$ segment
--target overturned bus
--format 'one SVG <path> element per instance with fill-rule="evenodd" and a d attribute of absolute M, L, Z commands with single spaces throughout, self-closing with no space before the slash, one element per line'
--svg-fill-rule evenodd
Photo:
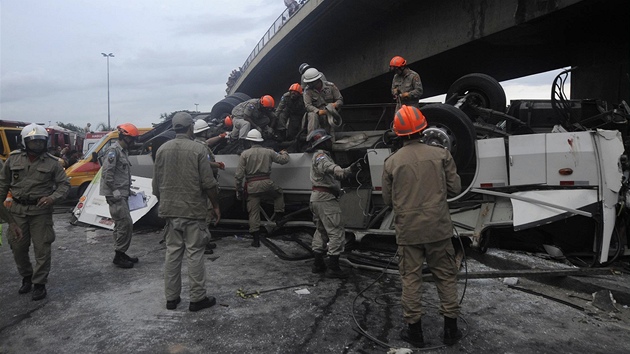
<path fill-rule="evenodd" d="M 447 94 L 445 103 L 431 103 L 420 107 L 430 125 L 424 132 L 424 142 L 450 149 L 462 178 L 463 192 L 449 201 L 454 227 L 453 234 L 460 237 L 467 245 L 482 252 L 489 247 L 517 247 L 539 251 L 554 250 L 575 261 L 590 265 L 606 265 L 623 255 L 630 254 L 627 250 L 628 163 L 626 148 L 630 109 L 625 102 L 614 106 L 595 100 L 568 100 L 564 94 L 563 84 L 569 70 L 555 78 L 552 100 L 513 100 L 507 110 L 503 89 L 495 79 L 483 74 L 466 75 L 454 83 Z M 392 210 L 383 203 L 381 178 L 384 161 L 397 147 L 399 143 L 390 129 L 393 104 L 343 107 L 344 125 L 336 135 L 333 151 L 335 161 L 343 167 L 360 160 L 360 171 L 342 183 L 345 192 L 340 198 L 349 243 L 371 244 L 375 247 L 395 244 Z M 313 227 L 309 204 L 311 185 L 309 177 L 312 154 L 299 151 L 294 140 L 281 147 L 289 149 L 291 160 L 287 165 L 274 165 L 271 177 L 284 191 L 288 221 L 282 228 Z M 134 222 L 142 218 L 151 223 L 159 222 L 155 197 L 150 193 L 154 154 L 163 143 L 175 137 L 168 119 L 141 137 L 141 144 L 131 158 L 134 188 L 145 197 L 132 213 Z M 219 172 L 221 225 L 247 226 L 247 214 L 241 201 L 236 201 L 234 175 L 240 157 L 219 145 L 217 159 L 225 163 L 226 169 Z M 95 178 L 75 207 L 74 214 L 79 222 L 110 228 L 112 224 L 104 197 L 98 195 L 99 178 Z M 218 134 L 224 131 L 221 117 L 231 106 L 222 100 L 220 109 L 196 118 L 206 120 Z M 263 212 L 262 225 L 270 232 L 277 230 L 272 214 L 273 209 L 270 204 Z M 246 100 L 241 93 L 231 101 Z"/>

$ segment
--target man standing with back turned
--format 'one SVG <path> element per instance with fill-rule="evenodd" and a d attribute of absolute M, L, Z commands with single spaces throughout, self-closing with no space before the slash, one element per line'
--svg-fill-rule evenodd
<path fill-rule="evenodd" d="M 401 332 L 402 339 L 418 347 L 424 346 L 421 322 L 422 310 L 421 301 L 422 267 L 425 258 L 434 278 L 440 300 L 439 313 L 444 316 L 444 329 L 443 342 L 448 345 L 452 345 L 463 336 L 456 326 L 460 308 L 457 297 L 457 269 L 454 250 L 451 240 L 453 228 L 446 196 L 454 196 L 461 191 L 461 182 L 452 157 L 448 150 L 440 147 L 426 145 L 420 141 L 423 131 L 428 125 L 424 115 L 415 107 L 403 105 L 394 118 L 394 131 L 404 142 L 404 146 L 385 160 L 382 179 L 384 203 L 392 207 L 395 214 L 395 227 L 399 259 L 399 270 L 402 280 L 402 295 L 401 300 L 403 315 L 408 327 Z"/>
<path fill-rule="evenodd" d="M 113 233 L 115 248 L 115 255 L 113 262 L 117 267 L 124 268 L 132 268 L 134 264 L 138 262 L 138 257 L 129 257 L 126 253 L 130 245 L 133 232 L 133 221 L 130 212 L 128 201 L 130 195 L 135 193 L 131 191 L 131 166 L 128 156 L 128 149 L 134 145 L 135 141 L 139 135 L 138 129 L 132 123 L 126 123 L 118 126 L 117 128 L 119 135 L 117 143 L 110 146 L 105 155 L 105 159 L 103 163 L 100 187 L 100 194 L 106 197 L 106 202 L 108 203 L 110 215 L 114 221 L 114 229 Z"/>
<path fill-rule="evenodd" d="M 220 219 L 217 188 L 218 184 L 213 175 L 208 153 L 205 147 L 193 140 L 193 120 L 191 114 L 179 112 L 172 117 L 172 124 L 176 134 L 175 139 L 168 141 L 159 148 L 156 155 L 152 185 L 153 194 L 159 199 L 158 215 L 166 220 L 165 233 L 166 250 L 165 265 L 165 284 L 166 308 L 174 311 L 181 300 L 181 271 L 182 257 L 186 254 L 190 287 L 190 301 L 189 310 L 194 312 L 216 305 L 216 298 L 206 296 L 205 279 L 205 266 L 203 262 L 203 256 L 208 234 L 206 219 L 208 199 L 212 204 L 217 224 Z"/>

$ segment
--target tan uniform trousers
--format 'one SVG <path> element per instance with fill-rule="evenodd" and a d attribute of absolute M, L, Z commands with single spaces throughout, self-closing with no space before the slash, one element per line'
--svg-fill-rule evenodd
<path fill-rule="evenodd" d="M 335 133 L 334 127 L 331 126 L 328 121 L 328 115 L 319 116 L 317 112 L 307 112 L 307 133 L 309 134 L 316 129 L 320 128 L 325 130 L 328 134 L 332 136 L 334 141 Z"/>
<path fill-rule="evenodd" d="M 247 208 L 249 215 L 249 232 L 251 233 L 259 231 L 260 224 L 261 201 L 272 199 L 274 206 L 274 212 L 284 212 L 285 205 L 284 201 L 283 192 L 280 187 L 275 186 L 276 189 L 264 192 L 248 194 L 247 201 Z"/>
<path fill-rule="evenodd" d="M 313 202 L 310 203 L 310 208 L 313 213 L 313 221 L 316 227 L 311 247 L 313 251 L 322 253 L 326 251 L 326 244 L 328 244 L 327 250 L 327 254 L 333 256 L 339 255 L 344 252 L 345 242 L 345 231 L 342 222 L 341 208 L 337 199 Z"/>
<path fill-rule="evenodd" d="M 23 238 L 19 241 L 15 241 L 13 237 L 9 237 L 9 243 L 13 252 L 14 259 L 20 276 L 25 277 L 30 277 L 33 284 L 46 284 L 51 266 L 51 245 L 55 239 L 55 235 L 53 225 L 52 213 L 48 214 L 32 215 L 21 216 L 14 214 L 15 221 L 23 231 Z M 29 249 L 32 241 L 35 259 L 35 267 L 32 266 L 29 255 Z"/>
<path fill-rule="evenodd" d="M 398 246 L 399 262 L 399 270 L 402 280 L 402 295 L 401 300 L 403 311 L 403 317 L 407 323 L 411 324 L 420 321 L 422 314 L 422 306 L 421 302 L 422 292 L 422 266 L 425 259 L 434 278 L 440 300 L 439 313 L 444 316 L 457 319 L 460 309 L 457 293 L 457 268 L 455 258 L 455 252 L 450 238 L 444 240 L 430 243 L 414 245 L 402 245 Z"/>
<path fill-rule="evenodd" d="M 105 197 L 109 207 L 110 214 L 114 222 L 113 238 L 114 238 L 115 251 L 126 252 L 130 245 L 133 232 L 133 221 L 130 212 L 128 202 L 128 197 L 122 197 L 118 199 L 114 199 L 113 197 Z"/>
<path fill-rule="evenodd" d="M 206 296 L 205 279 L 205 265 L 203 261 L 203 256 L 208 236 L 207 224 L 204 220 L 200 220 L 181 218 L 166 218 L 165 235 L 166 250 L 164 276 L 165 288 L 165 296 L 167 301 L 171 301 L 176 300 L 181 293 L 181 269 L 183 256 L 186 255 L 188 266 L 188 273 L 190 289 L 190 302 L 196 302 L 200 301 Z"/>

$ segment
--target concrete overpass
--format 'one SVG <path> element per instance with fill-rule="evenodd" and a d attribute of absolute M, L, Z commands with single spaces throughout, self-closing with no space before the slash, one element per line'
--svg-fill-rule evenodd
<path fill-rule="evenodd" d="M 388 70 L 389 59 L 396 54 L 406 58 L 411 68 L 419 73 L 424 85 L 425 97 L 446 93 L 450 85 L 459 77 L 474 72 L 484 73 L 502 81 L 569 66 L 578 66 L 571 79 L 571 98 L 598 98 L 614 103 L 630 99 L 629 59 L 630 47 L 630 0 L 445 0 L 435 1 L 403 0 L 309 0 L 290 19 L 277 21 L 256 49 L 257 55 L 250 56 L 242 74 L 230 92 L 242 92 L 254 97 L 270 94 L 277 98 L 293 83 L 299 81 L 298 65 L 304 61 L 318 68 L 341 89 L 347 103 L 391 103 L 389 92 L 392 75 Z"/>

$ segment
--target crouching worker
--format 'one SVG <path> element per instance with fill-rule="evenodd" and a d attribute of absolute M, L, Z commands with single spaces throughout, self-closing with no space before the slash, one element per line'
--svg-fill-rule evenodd
<path fill-rule="evenodd" d="M 392 207 L 396 216 L 395 220 L 396 240 L 398 245 L 399 269 L 402 280 L 402 294 L 401 301 L 404 319 L 408 326 L 401 333 L 402 339 L 418 347 L 424 346 L 421 323 L 422 307 L 422 266 L 425 259 L 434 278 L 440 300 L 439 313 L 444 316 L 444 331 L 443 342 L 448 345 L 453 344 L 463 336 L 456 325 L 460 310 L 457 293 L 457 269 L 454 250 L 451 240 L 453 228 L 446 196 L 454 196 L 461 191 L 461 184 L 454 160 L 448 150 L 440 147 L 430 146 L 421 142 L 422 131 L 427 127 L 427 122 L 420 110 L 414 107 L 403 105 L 394 117 L 393 130 L 403 141 L 403 146 L 385 160 L 382 178 L 382 190 L 384 203 Z"/>
<path fill-rule="evenodd" d="M 323 129 L 316 129 L 309 135 L 307 140 L 311 143 L 311 147 L 318 149 L 313 155 L 310 176 L 312 187 L 312 191 L 310 199 L 310 208 L 313 214 L 313 221 L 316 227 L 312 243 L 315 259 L 312 269 L 312 273 L 321 273 L 325 272 L 325 276 L 331 278 L 347 278 L 348 274 L 339 268 L 339 258 L 345 247 L 345 233 L 340 205 L 338 199 L 341 193 L 341 185 L 339 181 L 351 175 L 352 167 L 343 168 L 336 164 L 331 157 L 332 145 L 332 137 Z M 326 251 L 329 257 L 329 263 L 327 267 L 323 259 Z"/>
<path fill-rule="evenodd" d="M 271 149 L 263 147 L 259 144 L 264 141 L 259 130 L 251 129 L 245 139 L 247 149 L 241 153 L 239 163 L 237 167 L 235 175 L 237 199 L 242 200 L 244 191 L 247 195 L 247 208 L 249 215 L 249 231 L 253 237 L 252 247 L 260 247 L 260 223 L 261 201 L 264 199 L 273 199 L 275 216 L 276 221 L 280 220 L 283 216 L 285 207 L 282 189 L 273 182 L 270 177 L 273 162 L 283 165 L 289 162 L 290 157 L 287 152 L 283 150 L 278 153 Z M 242 184 L 245 178 L 245 185 Z"/>

